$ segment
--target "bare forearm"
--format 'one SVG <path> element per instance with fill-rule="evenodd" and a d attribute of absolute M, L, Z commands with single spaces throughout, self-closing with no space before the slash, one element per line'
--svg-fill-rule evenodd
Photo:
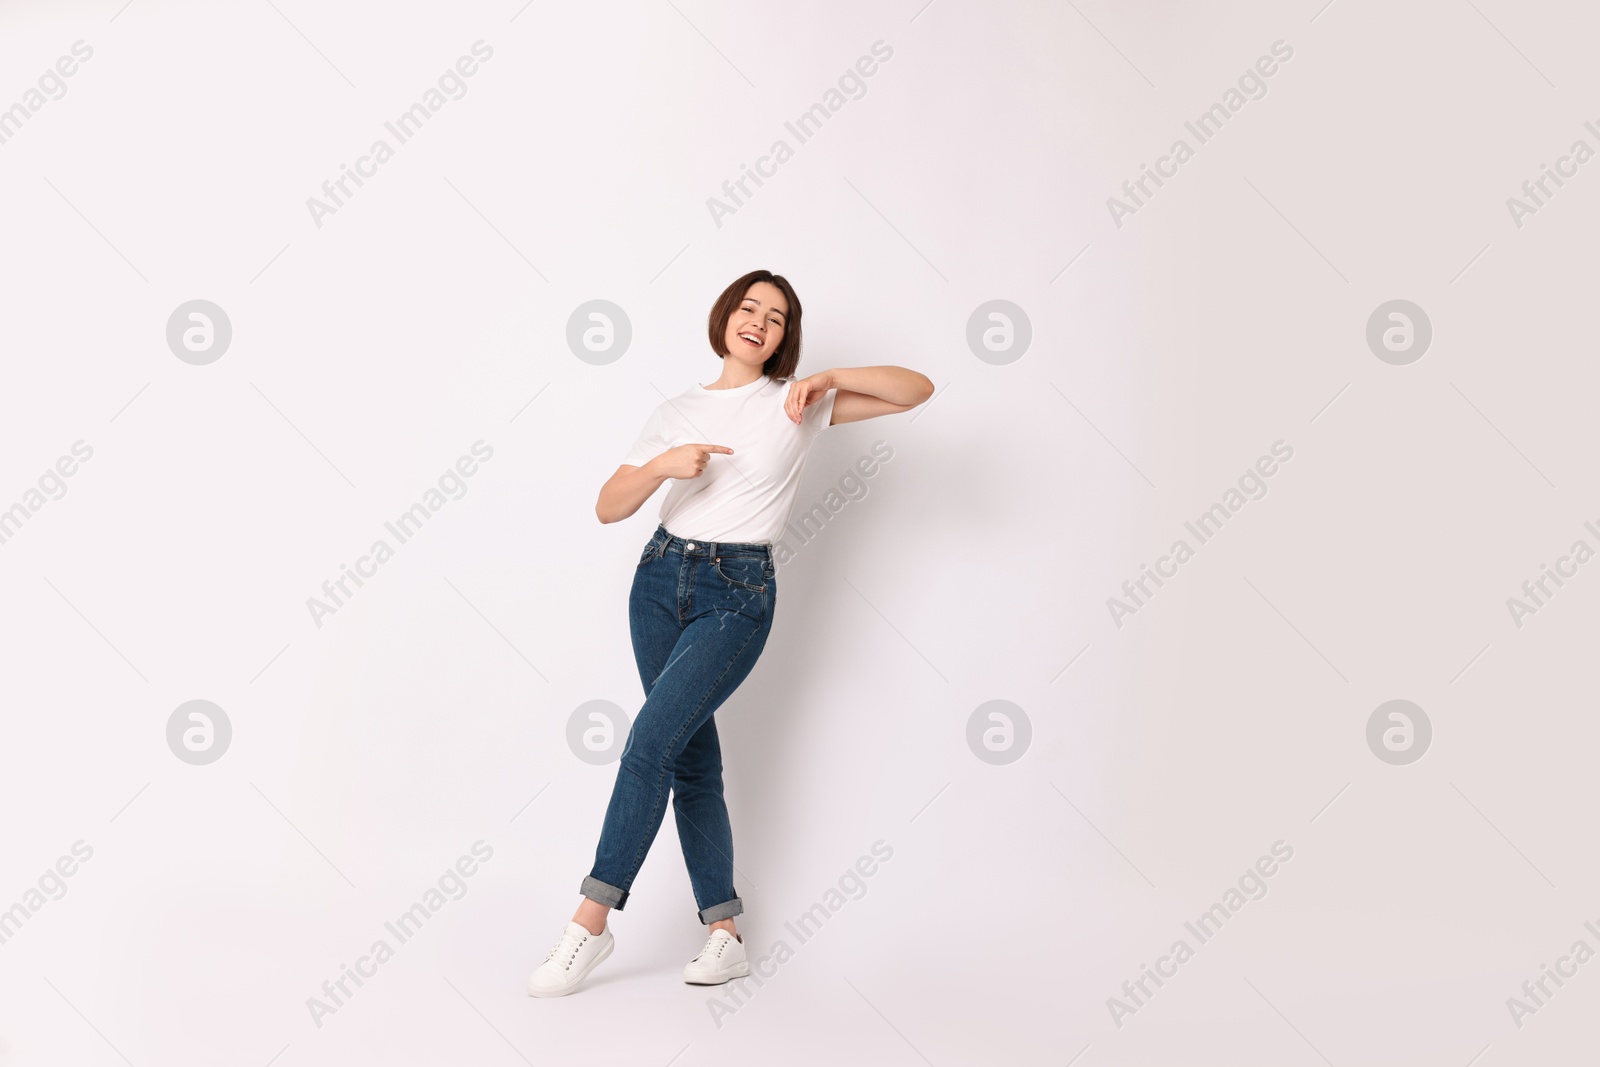
<path fill-rule="evenodd" d="M 934 385 L 929 377 L 908 368 L 892 365 L 835 368 L 831 371 L 835 388 L 871 395 L 895 404 L 908 405 L 920 404 L 934 393 Z"/>
<path fill-rule="evenodd" d="M 613 475 L 601 489 L 596 507 L 596 515 L 601 523 L 611 523 L 630 517 L 648 500 L 669 476 L 659 472 L 655 459 L 642 466 Z"/>

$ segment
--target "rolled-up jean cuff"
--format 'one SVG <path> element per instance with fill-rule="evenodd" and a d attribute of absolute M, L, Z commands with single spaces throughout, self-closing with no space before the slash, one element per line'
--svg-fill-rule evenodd
<path fill-rule="evenodd" d="M 586 876 L 580 887 L 580 893 L 590 899 L 618 911 L 622 911 L 630 891 L 621 889 L 603 882 L 591 876 Z"/>
<path fill-rule="evenodd" d="M 702 924 L 708 925 L 714 922 L 729 918 L 743 913 L 742 901 L 737 896 L 728 901 L 698 912 Z"/>

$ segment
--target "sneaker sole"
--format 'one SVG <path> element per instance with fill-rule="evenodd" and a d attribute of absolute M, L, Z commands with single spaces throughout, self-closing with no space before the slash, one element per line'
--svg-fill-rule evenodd
<path fill-rule="evenodd" d="M 567 987 L 560 989 L 540 989 L 535 987 L 530 983 L 527 987 L 527 993 L 531 996 L 543 998 L 557 997 L 567 995 L 577 990 L 593 969 L 606 959 L 614 949 L 614 939 L 605 945 L 574 980 Z"/>
<path fill-rule="evenodd" d="M 704 985 L 713 985 L 724 984 L 734 978 L 749 976 L 749 965 L 747 960 L 736 965 L 725 973 L 721 973 L 719 977 L 699 978 L 690 978 L 686 976 L 684 980 L 686 984 Z"/>

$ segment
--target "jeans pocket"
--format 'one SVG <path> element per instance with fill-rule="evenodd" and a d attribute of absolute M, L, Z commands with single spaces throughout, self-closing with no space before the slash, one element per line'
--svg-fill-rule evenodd
<path fill-rule="evenodd" d="M 653 538 L 644 548 L 638 561 L 636 568 L 641 567 L 656 556 L 658 547 L 656 542 Z"/>
<path fill-rule="evenodd" d="M 733 586 L 752 592 L 765 592 L 767 587 L 766 582 L 771 576 L 771 562 L 760 556 L 719 556 L 713 562 L 713 568 L 721 579 Z"/>

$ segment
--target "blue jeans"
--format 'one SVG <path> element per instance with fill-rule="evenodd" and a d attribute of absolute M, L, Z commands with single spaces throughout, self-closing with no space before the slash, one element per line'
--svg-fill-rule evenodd
<path fill-rule="evenodd" d="M 638 561 L 629 603 L 631 639 L 646 698 L 628 734 L 591 871 L 579 887 L 582 895 L 620 911 L 662 821 L 670 788 L 678 833 L 702 924 L 709 924 L 744 912 L 733 885 L 732 833 L 723 793 L 721 756 L 713 714 L 749 674 L 764 647 L 774 614 L 776 585 L 770 546 L 756 543 L 704 542 L 673 536 L 659 523 Z"/>

